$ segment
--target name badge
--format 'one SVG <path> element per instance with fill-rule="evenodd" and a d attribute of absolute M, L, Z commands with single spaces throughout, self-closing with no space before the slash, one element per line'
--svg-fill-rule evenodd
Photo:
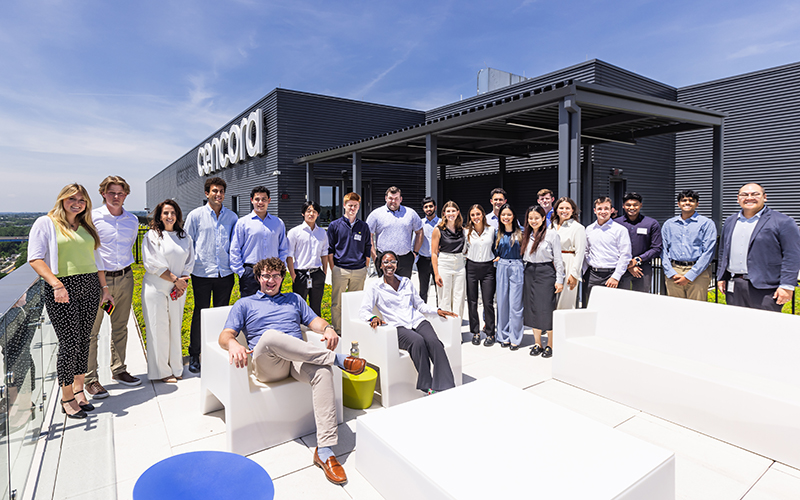
<path fill-rule="evenodd" d="M 358 233 L 353 236 L 353 237 L 355 241 L 361 241 L 362 239 L 362 235 Z"/>
<path fill-rule="evenodd" d="M 734 293 L 734 283 L 732 279 L 729 279 L 727 283 L 727 293 Z"/>
<path fill-rule="evenodd" d="M 642 235 L 647 235 L 647 228 L 645 227 L 639 227 L 641 228 L 637 228 L 637 234 Z"/>

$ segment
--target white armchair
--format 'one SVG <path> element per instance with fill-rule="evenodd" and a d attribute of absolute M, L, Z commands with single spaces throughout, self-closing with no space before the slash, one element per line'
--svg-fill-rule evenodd
<path fill-rule="evenodd" d="M 290 440 L 315 432 L 316 427 L 313 413 L 311 387 L 290 377 L 277 382 L 263 383 L 256 380 L 252 373 L 252 362 L 248 363 L 247 369 L 237 368 L 229 363 L 227 352 L 219 346 L 218 339 L 232 306 L 204 309 L 201 314 L 202 351 L 203 363 L 201 379 L 201 405 L 204 414 L 224 408 L 225 412 L 227 450 L 242 455 L 248 455 Z M 342 393 L 342 378 L 339 369 L 334 368 L 334 381 L 338 423 L 343 422 Z M 319 341 L 320 335 L 310 331 L 304 333 L 307 341 Z M 237 340 L 245 346 L 244 335 L 240 334 Z"/>
<path fill-rule="evenodd" d="M 349 349 L 353 341 L 359 341 L 360 356 L 379 369 L 379 377 L 382 406 L 388 407 L 421 397 L 423 393 L 416 389 L 417 372 L 408 352 L 399 349 L 396 327 L 383 326 L 373 329 L 370 325 L 357 317 L 365 292 L 347 292 L 342 295 L 343 306 L 342 315 L 342 336 L 340 344 L 343 353 Z M 426 315 L 444 346 L 457 386 L 462 385 L 461 318 L 442 318 L 436 315 Z"/>

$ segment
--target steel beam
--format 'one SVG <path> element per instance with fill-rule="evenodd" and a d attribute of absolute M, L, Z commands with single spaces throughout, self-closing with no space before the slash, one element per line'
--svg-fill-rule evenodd
<path fill-rule="evenodd" d="M 724 148 L 724 125 L 713 126 L 712 139 L 712 217 L 716 225 L 718 234 L 721 234 L 721 230 L 723 213 L 723 194 L 724 172 L 723 164 Z"/>
<path fill-rule="evenodd" d="M 426 169 L 425 167 L 426 196 L 436 197 L 438 193 L 438 178 L 437 180 L 438 172 L 437 136 L 428 133 L 425 137 L 426 142 L 425 161 Z M 441 182 L 445 182 L 443 178 Z"/>
<path fill-rule="evenodd" d="M 306 201 L 314 200 L 315 187 L 314 164 L 310 162 L 306 162 Z"/>

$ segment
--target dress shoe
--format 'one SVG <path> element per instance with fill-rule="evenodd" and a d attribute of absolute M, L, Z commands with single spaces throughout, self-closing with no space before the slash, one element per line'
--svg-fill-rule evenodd
<path fill-rule="evenodd" d="M 472 343 L 474 345 L 480 345 L 480 339 L 481 335 L 479 333 L 477 334 L 473 334 Z"/>
<path fill-rule="evenodd" d="M 199 355 L 192 355 L 191 357 L 190 355 L 190 360 L 188 368 L 191 373 L 200 373 L 201 369 L 200 359 Z"/>
<path fill-rule="evenodd" d="M 79 406 L 80 406 L 81 410 L 88 412 L 92 411 L 96 408 L 90 403 L 82 403 L 78 402 Z M 74 392 L 75 395 L 80 394 L 85 392 L 81 390 L 79 391 Z"/>
<path fill-rule="evenodd" d="M 550 346 L 546 346 L 548 347 L 545 347 L 542 353 L 542 357 L 544 358 L 548 358 L 552 357 L 552 349 Z"/>
<path fill-rule="evenodd" d="M 344 360 L 343 365 L 343 370 L 352 375 L 359 375 L 364 372 L 366 365 L 366 360 L 362 358 L 358 358 L 350 356 Z"/>
<path fill-rule="evenodd" d="M 487 336 L 485 340 L 484 341 L 483 345 L 487 347 L 490 347 L 494 345 L 496 336 L 492 335 L 491 336 Z"/>
<path fill-rule="evenodd" d="M 126 371 L 122 371 L 111 376 L 116 381 L 124 385 L 132 387 L 137 386 L 141 384 L 141 380 L 138 378 L 133 376 Z"/>
<path fill-rule="evenodd" d="M 537 356 L 541 354 L 542 353 L 542 349 L 540 345 L 538 344 L 534 344 L 531 349 L 530 351 L 530 355 L 533 356 Z"/>
<path fill-rule="evenodd" d="M 336 458 L 335 456 L 331 456 L 324 462 L 319 458 L 317 448 L 315 448 L 313 463 L 322 469 L 326 477 L 331 483 L 339 485 L 345 484 L 347 482 L 347 478 L 343 468 Z"/>

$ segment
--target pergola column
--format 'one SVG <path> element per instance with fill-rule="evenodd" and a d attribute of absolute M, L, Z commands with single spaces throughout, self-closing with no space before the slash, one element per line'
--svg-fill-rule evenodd
<path fill-rule="evenodd" d="M 425 155 L 426 163 L 425 168 L 426 196 L 436 197 L 438 194 L 438 166 L 437 137 L 431 134 L 427 134 L 425 137 L 426 141 L 426 151 Z M 444 184 L 444 179 L 441 180 Z"/>
<path fill-rule="evenodd" d="M 581 110 L 575 101 L 573 96 L 568 96 L 559 101 L 559 124 L 558 128 L 559 146 L 559 153 L 558 176 L 559 180 L 557 197 L 568 196 L 577 202 L 581 197 L 581 176 L 580 163 L 581 141 Z"/>
<path fill-rule="evenodd" d="M 499 157 L 498 180 L 498 187 L 504 188 L 505 179 L 506 173 L 506 157 Z"/>
<path fill-rule="evenodd" d="M 724 124 L 713 127 L 712 138 L 712 180 L 711 184 L 712 188 L 712 218 L 716 225 L 718 234 L 721 234 L 721 230 L 723 213 L 723 185 L 724 177 L 723 173 L 724 131 Z"/>
<path fill-rule="evenodd" d="M 362 175 L 361 152 L 354 152 L 352 156 L 352 191 L 363 196 L 362 189 Z M 363 204 L 363 199 L 362 202 L 359 206 L 357 217 L 361 218 Z"/>
<path fill-rule="evenodd" d="M 314 199 L 315 186 L 314 167 L 314 163 L 306 162 L 306 202 Z"/>

